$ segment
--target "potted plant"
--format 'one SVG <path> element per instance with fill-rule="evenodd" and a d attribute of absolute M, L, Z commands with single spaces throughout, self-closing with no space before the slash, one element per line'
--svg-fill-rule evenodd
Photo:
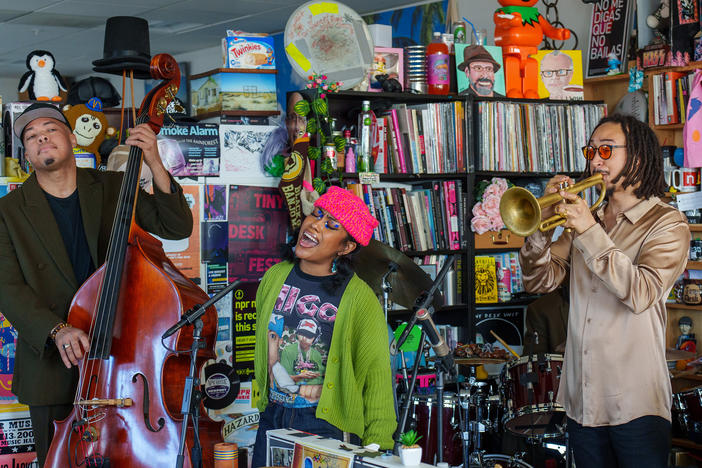
<path fill-rule="evenodd" d="M 422 448 L 417 443 L 422 436 L 418 435 L 414 429 L 401 434 L 400 437 L 401 446 L 399 452 L 401 463 L 406 466 L 416 466 L 420 464 L 422 453 Z"/>

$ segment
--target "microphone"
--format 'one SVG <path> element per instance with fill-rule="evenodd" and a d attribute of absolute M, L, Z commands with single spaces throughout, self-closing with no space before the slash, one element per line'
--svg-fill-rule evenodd
<path fill-rule="evenodd" d="M 452 374 L 455 373 L 455 368 L 452 354 L 448 346 L 436 327 L 430 314 L 427 309 L 423 308 L 416 312 L 417 321 L 423 329 L 437 357 L 439 363 L 444 371 Z"/>
<path fill-rule="evenodd" d="M 162 336 L 162 340 L 170 336 L 183 327 L 187 325 L 192 324 L 205 313 L 207 308 L 218 301 L 236 287 L 242 283 L 242 279 L 239 279 L 234 281 L 222 290 L 202 304 L 196 304 L 194 308 L 190 309 L 183 314 L 180 320 L 168 329 Z"/>

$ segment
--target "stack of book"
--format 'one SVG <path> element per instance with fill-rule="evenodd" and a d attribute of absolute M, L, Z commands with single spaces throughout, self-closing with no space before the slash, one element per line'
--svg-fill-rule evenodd
<path fill-rule="evenodd" d="M 692 88 L 694 73 L 668 71 L 660 74 L 651 75 L 653 92 L 654 114 L 654 125 L 660 125 L 685 123 L 689 93 Z"/>
<path fill-rule="evenodd" d="M 464 202 L 463 181 L 459 179 L 429 181 L 414 185 L 404 184 L 389 184 L 383 187 L 372 187 L 367 184 L 348 183 L 346 187 L 365 201 L 374 217 L 380 222 L 374 233 L 374 238 L 402 251 L 460 250 L 465 242 L 463 230 L 464 222 Z"/>

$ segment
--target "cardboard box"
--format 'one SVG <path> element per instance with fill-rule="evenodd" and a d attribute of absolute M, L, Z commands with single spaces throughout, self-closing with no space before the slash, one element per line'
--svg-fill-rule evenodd
<path fill-rule="evenodd" d="M 261 111 L 270 112 L 277 111 L 277 94 L 275 76 L 276 70 L 228 69 L 221 68 L 212 70 L 201 74 L 191 76 L 190 80 L 191 96 L 191 115 L 196 116 L 213 115 L 228 111 L 243 111 L 243 113 L 254 111 Z"/>
<path fill-rule="evenodd" d="M 243 69 L 275 69 L 275 56 L 273 38 L 269 36 L 248 36 L 235 35 L 225 37 L 222 42 L 223 65 L 226 68 Z"/>

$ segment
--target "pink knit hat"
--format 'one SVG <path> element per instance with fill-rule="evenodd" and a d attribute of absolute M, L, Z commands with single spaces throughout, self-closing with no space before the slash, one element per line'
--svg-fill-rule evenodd
<path fill-rule="evenodd" d="M 379 222 L 370 213 L 369 209 L 362 200 L 348 190 L 335 186 L 331 186 L 324 195 L 315 201 L 314 206 L 325 210 L 338 220 L 352 238 L 363 246 L 367 246 L 373 234 L 374 228 L 378 226 Z"/>

